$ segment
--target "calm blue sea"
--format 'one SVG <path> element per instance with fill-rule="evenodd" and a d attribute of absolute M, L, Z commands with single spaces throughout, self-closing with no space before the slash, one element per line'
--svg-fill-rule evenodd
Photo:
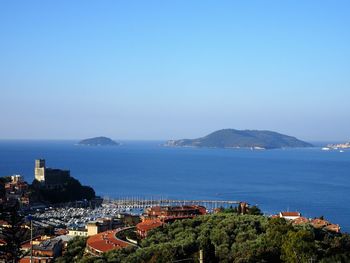
<path fill-rule="evenodd" d="M 339 223 L 344 231 L 350 232 L 350 151 L 323 151 L 319 148 L 278 150 L 258 151 L 226 149 L 168 148 L 160 146 L 162 142 L 145 142 L 127 141 L 118 147 L 97 147 L 75 146 L 73 141 L 0 141 L 0 175 L 21 174 L 26 180 L 31 182 L 33 178 L 34 160 L 38 158 L 45 158 L 48 167 L 70 169 L 71 175 L 77 178 L 84 184 L 92 186 L 99 195 L 113 197 L 156 197 L 188 199 L 242 200 L 260 206 L 264 212 L 272 214 L 284 210 L 292 211 L 297 210 L 307 217 L 314 217 L 323 215 L 332 222 Z"/>

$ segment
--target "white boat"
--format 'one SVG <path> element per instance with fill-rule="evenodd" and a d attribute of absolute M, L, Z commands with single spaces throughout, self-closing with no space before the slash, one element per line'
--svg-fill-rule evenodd
<path fill-rule="evenodd" d="M 264 147 L 254 146 L 253 149 L 256 150 L 265 150 L 265 148 Z"/>
<path fill-rule="evenodd" d="M 325 151 L 329 151 L 331 149 L 328 147 L 323 147 L 322 150 Z"/>

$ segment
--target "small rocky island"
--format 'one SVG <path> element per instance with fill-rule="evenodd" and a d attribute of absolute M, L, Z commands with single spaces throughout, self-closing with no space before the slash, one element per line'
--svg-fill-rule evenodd
<path fill-rule="evenodd" d="M 166 142 L 165 146 L 195 147 L 227 148 L 250 148 L 258 150 L 268 149 L 289 148 L 308 147 L 312 147 L 313 145 L 309 143 L 299 140 L 297 138 L 290 136 L 271 131 L 247 130 L 223 129 L 214 132 L 204 137 L 193 139 L 170 140 Z"/>
<path fill-rule="evenodd" d="M 78 144 L 78 145 L 89 146 L 118 146 L 119 144 L 119 143 L 114 141 L 111 139 L 110 138 L 101 136 L 102 137 L 97 137 L 85 139 L 80 141 Z"/>

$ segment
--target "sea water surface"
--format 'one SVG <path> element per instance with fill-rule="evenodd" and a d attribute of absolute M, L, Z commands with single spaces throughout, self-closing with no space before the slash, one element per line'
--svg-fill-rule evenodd
<path fill-rule="evenodd" d="M 159 141 L 146 142 L 136 141 L 126 141 L 119 147 L 99 147 L 77 146 L 75 141 L 0 141 L 0 176 L 20 174 L 29 182 L 33 181 L 35 159 L 44 158 L 48 167 L 72 170 L 70 174 L 80 180 L 83 184 L 92 186 L 98 195 L 105 197 L 140 197 L 188 199 L 239 200 L 258 205 L 267 215 L 283 211 L 300 211 L 305 217 L 317 217 L 322 215 L 331 222 L 340 224 L 343 231 L 350 232 L 350 151 L 322 151 L 319 147 L 300 149 L 284 149 L 260 151 L 253 151 L 246 149 L 175 148 L 163 147 Z"/>

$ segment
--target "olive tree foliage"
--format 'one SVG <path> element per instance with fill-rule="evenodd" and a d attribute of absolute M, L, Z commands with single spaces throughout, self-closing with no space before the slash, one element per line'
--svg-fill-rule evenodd
<path fill-rule="evenodd" d="M 304 230 L 297 231 L 289 231 L 282 245 L 282 259 L 286 262 L 290 263 L 299 262 L 309 262 L 316 259 L 316 246 L 314 240 L 314 236 L 312 232 Z"/>
<path fill-rule="evenodd" d="M 290 222 L 280 218 L 270 218 L 259 215 L 240 215 L 236 213 L 222 213 L 200 216 L 193 219 L 179 220 L 150 231 L 147 237 L 140 244 L 140 248 L 132 247 L 110 251 L 98 258 L 83 257 L 81 262 L 107 262 L 136 263 L 157 262 L 161 263 L 176 262 L 199 262 L 199 251 L 202 250 L 205 262 L 211 263 L 226 262 L 246 263 L 253 262 L 311 262 L 350 262 L 350 237 L 346 234 L 336 234 L 315 229 L 309 225 L 293 226 Z"/>

